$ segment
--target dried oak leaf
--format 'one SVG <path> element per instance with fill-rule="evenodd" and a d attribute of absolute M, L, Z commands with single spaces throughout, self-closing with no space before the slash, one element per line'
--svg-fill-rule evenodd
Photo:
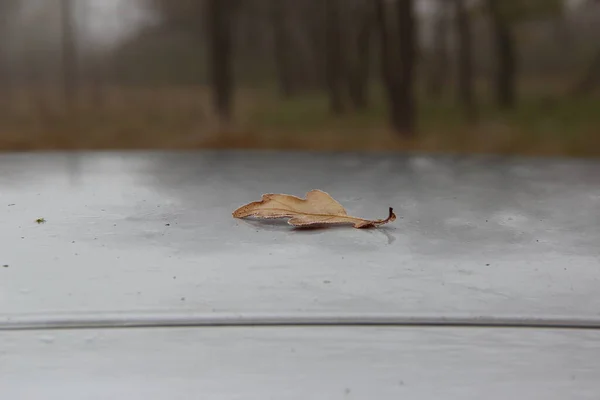
<path fill-rule="evenodd" d="M 232 214 L 234 218 L 256 217 L 261 218 L 289 218 L 288 224 L 301 227 L 306 227 L 318 225 L 349 224 L 353 224 L 354 228 L 373 228 L 395 220 L 396 216 L 390 206 L 389 215 L 386 219 L 376 220 L 368 220 L 347 215 L 346 211 L 343 206 L 326 193 L 320 190 L 311 190 L 306 195 L 306 199 L 284 194 L 263 194 L 261 201 L 251 202 L 235 210 Z"/>

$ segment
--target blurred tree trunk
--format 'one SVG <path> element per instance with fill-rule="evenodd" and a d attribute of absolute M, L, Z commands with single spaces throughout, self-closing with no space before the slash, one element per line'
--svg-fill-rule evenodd
<path fill-rule="evenodd" d="M 468 120 L 473 121 L 476 116 L 476 109 L 474 97 L 474 74 L 472 48 L 472 35 L 471 22 L 465 4 L 465 0 L 454 0 L 455 14 L 455 19 L 458 47 L 458 94 L 459 100 L 464 108 L 465 114 Z"/>
<path fill-rule="evenodd" d="M 448 10 L 448 0 L 438 0 L 435 21 L 433 29 L 433 52 L 432 62 L 429 69 L 429 75 L 427 83 L 427 91 L 430 96 L 435 99 L 439 99 L 443 93 L 444 87 L 447 84 L 449 59 L 448 48 L 449 19 Z"/>
<path fill-rule="evenodd" d="M 114 56 L 111 54 L 105 54 L 100 57 L 94 56 L 92 59 L 89 55 L 79 62 L 79 70 L 80 82 L 85 81 L 85 88 L 89 90 L 88 94 L 89 104 L 96 109 L 101 108 L 104 104 L 104 89 L 106 85 L 106 72 L 107 66 Z M 88 2 L 80 2 L 80 7 L 79 18 L 86 24 L 91 24 L 94 17 L 94 10 L 92 5 Z M 117 8 L 117 12 L 121 11 L 126 4 L 121 2 Z"/>
<path fill-rule="evenodd" d="M 21 5 L 20 0 L 0 0 L 0 102 L 3 109 L 5 105 L 9 104 L 14 82 L 12 80 L 12 71 L 13 73 L 12 58 L 10 52 L 10 29 L 13 27 L 11 21 L 15 18 L 15 13 Z"/>
<path fill-rule="evenodd" d="M 289 35 L 290 43 L 293 43 L 294 52 L 289 52 L 292 75 L 292 81 L 295 93 L 307 90 L 314 89 L 325 90 L 324 80 L 324 66 L 323 57 L 324 53 L 324 49 L 320 25 L 313 20 L 311 25 L 302 19 L 290 27 Z M 315 36 L 319 36 L 316 32 L 320 33 L 320 40 L 315 40 Z"/>
<path fill-rule="evenodd" d="M 500 2 L 505 0 L 488 0 L 487 2 L 492 24 L 492 32 L 496 55 L 496 62 L 497 68 L 495 76 L 495 87 L 497 104 L 504 109 L 513 108 L 516 103 L 516 70 L 517 66 L 515 38 L 506 16 L 502 14 L 500 7 Z"/>
<path fill-rule="evenodd" d="M 313 88 L 323 90 L 327 90 L 327 53 L 328 45 L 327 41 L 322 39 L 327 35 L 327 17 L 323 11 L 323 0 L 304 0 L 304 3 L 296 2 L 294 6 L 299 7 L 303 4 L 306 8 L 303 21 L 304 29 L 307 34 L 308 42 L 314 67 L 312 77 Z"/>
<path fill-rule="evenodd" d="M 409 137 L 415 135 L 416 123 L 416 100 L 414 90 L 414 68 L 416 56 L 416 32 L 413 0 L 398 0 L 396 14 L 398 25 L 398 35 L 397 40 L 393 40 L 392 31 L 387 20 L 387 6 L 385 0 L 377 0 L 377 13 L 381 39 L 382 62 L 383 76 L 388 99 L 388 105 L 392 127 L 399 135 Z M 397 43 L 397 49 L 392 45 Z"/>
<path fill-rule="evenodd" d="M 231 0 L 207 0 L 207 10 L 206 19 L 208 32 L 209 70 L 210 80 L 212 87 L 212 100 L 214 109 L 222 123 L 227 123 L 231 121 L 233 110 L 233 43 L 232 20 L 231 10 L 232 8 Z"/>
<path fill-rule="evenodd" d="M 6 26 L 7 22 L 7 18 L 2 13 L 2 9 L 0 9 L 0 102 L 3 102 L 7 96 L 10 90 L 9 64 L 9 60 L 7 46 L 8 48 L 8 43 L 6 43 L 6 35 L 5 34 L 8 29 Z"/>
<path fill-rule="evenodd" d="M 400 97 L 399 122 L 398 126 L 400 132 L 404 131 L 406 135 L 410 136 L 414 134 L 416 122 L 416 97 L 414 92 L 415 87 L 414 83 L 416 78 L 415 74 L 417 34 L 416 29 L 415 5 L 414 0 L 399 0 L 398 9 L 400 64 Z"/>
<path fill-rule="evenodd" d="M 588 94 L 594 89 L 595 85 L 600 78 L 600 48 L 598 50 L 585 72 L 581 77 L 576 83 L 572 89 L 572 93 L 577 96 L 583 96 Z"/>
<path fill-rule="evenodd" d="M 326 73 L 327 84 L 330 100 L 330 110 L 335 114 L 340 114 L 345 111 L 344 96 L 344 58 L 342 42 L 340 7 L 339 0 L 325 0 L 326 16 L 327 20 L 326 25 L 327 60 Z"/>
<path fill-rule="evenodd" d="M 4 107 L 4 102 L 10 97 L 11 87 L 11 83 L 9 69 L 9 60 L 8 53 L 4 48 L 5 43 L 0 42 L 0 103 Z"/>
<path fill-rule="evenodd" d="M 286 0 L 271 0 L 271 13 L 273 30 L 275 61 L 279 80 L 279 87 L 281 95 L 286 98 L 290 97 L 295 94 L 294 79 L 294 74 L 291 56 L 291 48 L 292 42 L 288 33 L 286 24 L 288 19 L 288 9 L 289 5 Z"/>
<path fill-rule="evenodd" d="M 354 109 L 361 110 L 367 108 L 369 103 L 368 94 L 371 43 L 374 25 L 374 19 L 372 3 L 370 1 L 361 3 L 350 17 L 353 24 L 356 20 L 358 27 L 358 31 L 355 35 L 351 35 L 354 44 L 353 49 L 354 57 L 349 75 L 349 93 Z"/>
<path fill-rule="evenodd" d="M 66 106 L 70 109 L 74 106 L 76 99 L 76 94 L 78 82 L 78 64 L 77 47 L 75 35 L 74 3 L 73 0 L 61 0 L 61 20 L 62 42 L 62 61 L 63 83 L 63 93 Z"/>

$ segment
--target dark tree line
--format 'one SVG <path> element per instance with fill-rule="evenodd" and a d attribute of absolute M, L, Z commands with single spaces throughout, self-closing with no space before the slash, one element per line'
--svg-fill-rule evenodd
<path fill-rule="evenodd" d="M 416 8 L 416 0 L 307 0 L 301 3 L 309 18 L 302 24 L 296 24 L 296 31 L 292 30 L 290 22 L 298 12 L 298 6 L 289 0 L 270 0 L 268 4 L 274 44 L 274 57 L 281 95 L 289 98 L 310 85 L 300 81 L 297 65 L 299 49 L 298 26 L 302 29 L 315 63 L 317 85 L 329 93 L 329 106 L 332 113 L 339 114 L 368 107 L 372 65 L 378 64 L 387 102 L 391 127 L 401 136 L 410 137 L 416 134 L 418 109 L 417 93 L 417 66 L 420 60 Z M 515 106 L 517 99 L 517 54 L 514 25 L 534 10 L 539 14 L 540 10 L 554 10 L 548 4 L 556 1 L 530 0 L 526 5 L 518 0 L 486 0 L 475 2 L 464 0 L 439 0 L 439 21 L 435 29 L 434 60 L 430 80 L 430 92 L 438 97 L 447 79 L 446 72 L 450 56 L 448 52 L 448 35 L 452 33 L 456 40 L 456 67 L 457 99 L 464 109 L 466 118 L 472 121 L 476 118 L 476 107 L 471 19 L 480 11 L 489 19 L 492 36 L 491 46 L 495 55 L 493 84 L 496 102 L 500 108 L 507 109 Z M 215 109 L 222 118 L 230 118 L 233 98 L 232 55 L 232 17 L 239 9 L 230 1 L 205 0 L 206 4 L 211 77 Z M 181 7 L 169 11 L 176 16 L 181 16 Z M 376 58 L 372 57 L 376 48 L 379 54 Z"/>
<path fill-rule="evenodd" d="M 213 107 L 222 122 L 232 121 L 235 108 L 235 60 L 239 55 L 239 28 L 241 21 L 271 38 L 270 52 L 282 98 L 289 98 L 307 91 L 320 90 L 328 95 L 330 112 L 335 115 L 366 110 L 371 104 L 370 88 L 375 80 L 381 83 L 387 106 L 390 126 L 402 137 L 411 137 L 418 133 L 418 85 L 421 73 L 425 72 L 427 95 L 439 99 L 454 83 L 456 103 L 460 104 L 468 121 L 477 121 L 476 73 L 474 51 L 474 21 L 485 21 L 489 32 L 489 45 L 493 59 L 490 85 L 496 106 L 507 111 L 518 104 L 519 51 L 518 28 L 524 22 L 537 19 L 555 18 L 563 12 L 563 0 L 435 0 L 436 10 L 431 46 L 425 50 L 419 42 L 419 20 L 416 9 L 416 0 L 146 0 L 161 18 L 164 29 L 189 32 L 198 42 L 198 51 L 204 50 Z M 62 54 L 64 94 L 68 104 L 74 98 L 78 81 L 78 49 L 74 20 L 75 0 L 57 0 L 61 10 Z M 572 86 L 572 93 L 585 94 L 600 81 L 600 45 L 596 55 Z M 0 54 L 5 53 L 3 40 L 11 15 L 20 4 L 19 0 L 0 0 Z M 5 63 L 0 62 L 0 85 L 6 81 Z M 420 68 L 424 59 L 428 60 L 427 70 Z M 599 4 L 599 0 L 587 0 L 591 6 Z"/>
<path fill-rule="evenodd" d="M 355 0 L 328 0 L 320 1 L 312 0 L 304 3 L 311 5 L 313 13 L 311 23 L 307 28 L 312 30 L 315 59 L 325 60 L 317 68 L 322 86 L 329 94 L 330 111 L 335 114 L 342 114 L 350 109 L 359 110 L 367 107 L 372 48 L 375 41 L 379 43 L 382 81 L 386 90 L 392 127 L 401 135 L 410 136 L 415 132 L 416 124 L 415 75 L 417 41 L 415 9 L 414 0 L 398 0 L 397 4 L 390 5 L 383 1 Z M 206 16 L 210 54 L 210 67 L 215 111 L 224 119 L 231 118 L 233 96 L 231 15 L 235 12 L 229 1 L 207 0 Z M 291 53 L 295 50 L 293 40 L 285 22 L 290 18 L 290 3 L 284 0 L 278 1 L 272 0 L 269 5 L 274 37 L 274 53 L 282 96 L 288 97 L 294 94 L 298 87 L 295 83 L 294 58 Z"/>

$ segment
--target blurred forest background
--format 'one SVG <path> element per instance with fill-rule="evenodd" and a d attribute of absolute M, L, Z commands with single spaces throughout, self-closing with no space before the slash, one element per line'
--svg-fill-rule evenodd
<path fill-rule="evenodd" d="M 418 150 L 600 156 L 600 0 L 0 0 L 0 150 L 144 148 L 277 148 L 344 150 Z"/>

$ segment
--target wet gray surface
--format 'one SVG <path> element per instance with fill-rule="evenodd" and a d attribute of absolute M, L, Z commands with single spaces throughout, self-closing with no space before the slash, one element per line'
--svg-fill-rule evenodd
<path fill-rule="evenodd" d="M 387 155 L 318 154 L 254 152 L 156 153 L 134 152 L 84 154 L 76 156 L 34 154 L 0 155 L 0 314 L 95 312 L 177 311 L 254 313 L 386 313 L 489 316 L 556 316 L 599 317 L 600 309 L 600 164 L 589 161 L 541 160 L 508 160 L 486 157 L 465 158 Z M 263 192 L 280 192 L 301 196 L 315 187 L 331 193 L 353 215 L 368 218 L 384 218 L 392 205 L 399 219 L 383 229 L 366 231 L 344 227 L 322 230 L 297 230 L 284 223 L 234 220 L 230 213 L 242 204 L 259 199 Z M 36 224 L 36 218 L 45 218 L 46 224 Z"/>
<path fill-rule="evenodd" d="M 3 398 L 56 400 L 73 399 L 121 399 L 125 400 L 194 399 L 414 399 L 474 400 L 535 399 L 554 400 L 597 399 L 600 388 L 598 365 L 600 346 L 597 332 L 540 330 L 429 328 L 343 328 L 326 329 L 292 328 L 129 329 L 92 331 L 85 330 L 45 332 L 0 332 L 0 382 Z"/>

